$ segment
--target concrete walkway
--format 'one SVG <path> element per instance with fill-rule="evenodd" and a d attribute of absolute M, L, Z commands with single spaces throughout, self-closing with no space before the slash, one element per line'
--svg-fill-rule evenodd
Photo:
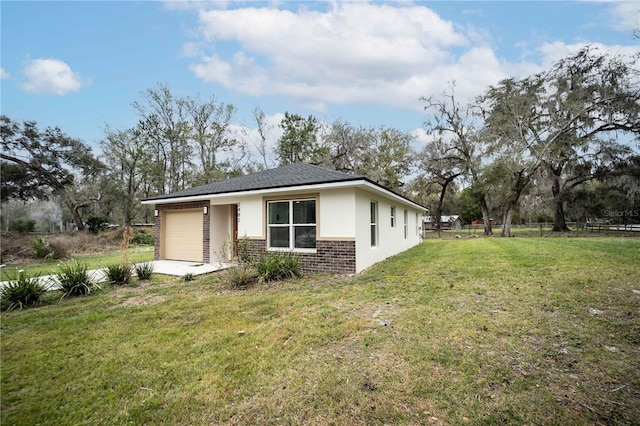
<path fill-rule="evenodd" d="M 165 260 L 160 260 L 156 261 L 152 261 L 154 274 L 182 277 L 188 274 L 195 276 L 211 273 L 232 267 L 235 264 L 229 263 L 217 262 L 212 264 L 193 262 Z M 48 290 L 57 290 L 59 287 L 54 275 L 40 276 L 40 283 Z M 105 282 L 106 278 L 105 269 L 99 269 L 95 270 L 89 270 L 88 274 L 91 281 L 97 283 Z M 0 289 L 8 283 L 5 281 L 0 283 Z M 135 269 L 133 273 L 135 277 Z"/>
<path fill-rule="evenodd" d="M 214 272 L 230 268 L 234 264 L 221 262 L 211 263 L 205 263 L 165 260 L 160 260 L 158 261 L 153 261 L 154 273 L 175 276 L 183 276 L 187 274 L 191 274 L 195 276 Z"/>

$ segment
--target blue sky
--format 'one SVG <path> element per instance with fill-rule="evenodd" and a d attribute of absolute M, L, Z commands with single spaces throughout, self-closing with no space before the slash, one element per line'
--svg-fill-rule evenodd
<path fill-rule="evenodd" d="M 220 101 L 237 106 L 234 124 L 253 132 L 252 111 L 259 105 L 273 126 L 272 139 L 277 139 L 277 124 L 285 111 L 305 115 L 312 114 L 324 121 L 344 120 L 356 125 L 393 127 L 419 135 L 425 117 L 419 97 L 440 94 L 453 79 L 460 99 L 471 99 L 502 78 L 529 76 L 589 42 L 625 55 L 640 50 L 639 42 L 631 36 L 634 27 L 640 27 L 640 1 L 625 2 L 597 1 L 571 2 L 483 2 L 221 2 L 61 2 L 1 1 L 1 112 L 15 120 L 35 120 L 41 127 L 59 125 L 63 131 L 97 148 L 106 123 L 115 128 L 133 127 L 138 119 L 131 103 L 141 98 L 141 92 L 160 83 L 168 84 L 176 95 L 208 97 L 214 95 Z"/>

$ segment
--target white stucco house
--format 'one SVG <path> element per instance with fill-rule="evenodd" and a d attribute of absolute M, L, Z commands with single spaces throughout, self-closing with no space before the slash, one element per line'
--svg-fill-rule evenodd
<path fill-rule="evenodd" d="M 181 260 L 208 263 L 233 261 L 240 248 L 254 256 L 266 251 L 286 251 L 298 255 L 306 272 L 357 273 L 384 259 L 419 244 L 424 207 L 363 177 L 306 164 L 296 163 L 146 199 L 142 203 L 155 205 L 155 259 Z"/>

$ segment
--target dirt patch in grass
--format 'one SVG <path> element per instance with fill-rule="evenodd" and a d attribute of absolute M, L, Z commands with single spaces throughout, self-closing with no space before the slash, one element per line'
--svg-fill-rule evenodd
<path fill-rule="evenodd" d="M 166 286 L 169 284 L 157 284 L 153 284 L 148 281 L 137 281 L 137 282 L 127 285 L 116 287 L 108 294 L 111 296 L 117 298 L 127 297 L 127 295 L 135 294 L 139 294 L 145 292 L 152 287 L 157 287 Z"/>
<path fill-rule="evenodd" d="M 175 285 L 176 279 L 172 280 L 167 277 L 162 277 L 151 281 L 137 281 L 131 284 L 114 288 L 108 292 L 109 297 L 115 302 L 111 309 L 118 308 L 124 306 L 140 306 L 151 305 L 163 302 L 169 299 L 176 290 Z M 194 291 L 192 295 L 197 295 L 199 291 Z"/>
<path fill-rule="evenodd" d="M 112 309 L 124 306 L 139 306 L 152 305 L 158 303 L 164 302 L 168 298 L 166 296 L 156 295 L 146 295 L 144 296 L 135 296 L 129 297 L 125 299 L 120 303 L 112 307 Z"/>

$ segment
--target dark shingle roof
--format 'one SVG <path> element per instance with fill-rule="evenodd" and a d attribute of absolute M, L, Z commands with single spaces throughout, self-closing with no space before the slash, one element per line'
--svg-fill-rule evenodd
<path fill-rule="evenodd" d="M 147 201 L 178 198 L 194 196 L 238 192 L 307 185 L 362 180 L 367 180 L 366 178 L 320 167 L 302 163 L 296 163 L 276 168 L 211 183 L 171 193 L 148 198 Z"/>

